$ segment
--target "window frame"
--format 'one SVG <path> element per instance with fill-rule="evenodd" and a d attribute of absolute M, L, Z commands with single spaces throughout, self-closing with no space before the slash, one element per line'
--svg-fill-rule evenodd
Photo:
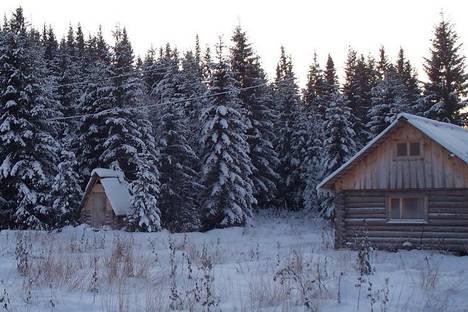
<path fill-rule="evenodd" d="M 406 224 L 428 224 L 428 199 L 427 195 L 423 195 L 414 193 L 406 193 L 404 194 L 398 193 L 396 194 L 391 194 L 387 196 L 386 205 L 386 217 L 387 223 Z M 391 208 L 392 200 L 397 199 L 399 200 L 400 217 L 402 215 L 403 207 L 403 200 L 406 198 L 415 198 L 422 199 L 424 207 L 423 208 L 423 218 L 413 219 L 415 218 L 392 218 L 391 214 L 392 206 Z"/>
<path fill-rule="evenodd" d="M 423 157 L 423 147 L 424 143 L 419 140 L 410 140 L 406 141 L 397 141 L 395 144 L 394 153 L 396 161 L 397 160 L 417 159 L 422 159 Z M 419 145 L 419 155 L 410 155 L 410 152 L 411 144 L 418 143 Z M 403 156 L 399 156 L 398 153 L 398 144 L 406 144 L 406 147 L 407 155 Z"/>

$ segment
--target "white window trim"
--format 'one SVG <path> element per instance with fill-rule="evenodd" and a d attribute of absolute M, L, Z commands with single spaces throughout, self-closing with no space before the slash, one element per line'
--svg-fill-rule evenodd
<path fill-rule="evenodd" d="M 386 209 L 387 218 L 387 223 L 392 224 L 428 224 L 428 199 L 426 195 L 414 194 L 394 194 L 387 196 Z M 391 219 L 391 199 L 399 199 L 400 203 L 400 216 L 402 215 L 401 210 L 403 206 L 401 201 L 405 198 L 424 198 L 424 218 L 412 219 L 406 219 L 402 218 L 398 219 Z"/>

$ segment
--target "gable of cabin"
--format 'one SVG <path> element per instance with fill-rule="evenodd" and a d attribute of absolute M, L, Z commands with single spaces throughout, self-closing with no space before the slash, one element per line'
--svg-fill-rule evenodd
<path fill-rule="evenodd" d="M 355 161 L 355 164 L 342 173 L 340 177 L 336 179 L 335 188 L 346 190 L 367 190 L 378 189 L 382 190 L 413 189 L 457 189 L 468 188 L 468 165 L 445 149 L 423 133 L 408 123 L 402 120 L 374 147 L 365 155 Z M 398 144 L 410 144 L 419 142 L 420 150 L 420 156 L 398 157 L 397 152 Z"/>
<path fill-rule="evenodd" d="M 125 218 L 115 215 L 112 205 L 108 198 L 100 178 L 95 174 L 91 179 L 90 183 L 83 198 L 80 213 L 80 219 L 81 223 L 85 223 L 93 227 L 98 228 L 104 226 L 108 226 L 114 228 L 119 228 L 123 226 Z"/>

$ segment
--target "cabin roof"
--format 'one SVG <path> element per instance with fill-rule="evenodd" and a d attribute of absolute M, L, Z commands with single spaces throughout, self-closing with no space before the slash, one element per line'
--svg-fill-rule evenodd
<path fill-rule="evenodd" d="M 350 159 L 318 184 L 317 189 L 328 189 L 335 181 L 341 177 L 371 151 L 378 147 L 392 130 L 398 126 L 402 122 L 406 122 L 417 129 L 444 148 L 450 153 L 457 157 L 468 165 L 468 130 L 464 128 L 451 124 L 434 120 L 406 113 L 400 113 L 392 123 Z"/>
<path fill-rule="evenodd" d="M 90 179 L 86 187 L 81 206 L 83 206 L 86 199 L 95 183 L 99 180 L 116 216 L 126 216 L 130 213 L 131 199 L 128 183 L 125 181 L 123 173 L 115 170 L 101 168 L 97 168 L 92 171 Z"/>

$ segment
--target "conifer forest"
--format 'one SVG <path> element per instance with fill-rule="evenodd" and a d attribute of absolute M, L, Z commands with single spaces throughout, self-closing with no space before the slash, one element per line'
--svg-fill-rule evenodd
<path fill-rule="evenodd" d="M 67 34 L 59 38 L 52 27 L 32 28 L 19 7 L 5 18 L 0 35 L 0 227 L 15 229 L 53 229 L 75 224 L 82 193 L 94 168 L 111 168 L 123 172 L 132 192 L 132 211 L 128 218 L 130 231 L 158 231 L 162 229 L 179 232 L 243 225 L 252 217 L 252 212 L 263 209 L 277 209 L 289 211 L 307 210 L 327 218 L 334 218 L 329 199 L 316 193 L 317 182 L 339 167 L 394 120 L 401 111 L 459 125 L 467 125 L 466 107 L 467 75 L 460 42 L 453 24 L 442 16 L 437 22 L 424 64 L 426 78 L 423 82 L 402 48 L 398 51 L 386 51 L 382 45 L 374 57 L 349 48 L 341 84 L 331 54 L 325 61 L 312 56 L 306 84 L 302 89 L 298 84 L 287 47 L 279 49 L 275 77 L 267 77 L 254 45 L 241 26 L 235 27 L 227 41 L 221 38 L 214 46 L 201 47 L 197 35 L 191 50 L 180 51 L 170 43 L 150 50 L 143 56 L 136 56 L 125 28 L 117 26 L 113 31 L 113 42 L 106 42 L 100 28 L 94 34 L 84 34 L 80 25 L 71 25 Z"/>
<path fill-rule="evenodd" d="M 328 312 L 370 311 L 375 312 L 467 312 L 468 300 L 468 83 L 466 34 L 454 16 L 441 12 L 437 19 L 425 21 L 427 39 L 420 55 L 405 47 L 388 49 L 387 36 L 381 35 L 382 46 L 365 39 L 366 47 L 328 50 L 317 43 L 305 66 L 295 60 L 301 51 L 290 41 L 269 54 L 259 49 L 263 39 L 275 43 L 287 38 L 269 29 L 267 6 L 246 28 L 240 20 L 215 40 L 184 18 L 189 0 L 175 12 L 160 10 L 150 22 L 137 15 L 148 31 L 130 33 L 135 24 L 111 26 L 105 21 L 119 9 L 142 8 L 169 4 L 162 1 L 109 1 L 109 12 L 98 12 L 104 26 L 95 27 L 86 16 L 103 4 L 99 1 L 76 12 L 77 21 L 59 28 L 56 16 L 76 13 L 60 9 L 61 1 L 43 0 L 10 10 L 0 4 L 5 17 L 0 24 L 0 312 L 161 312 L 172 311 L 203 312 Z M 296 29 L 300 40 L 313 40 L 318 33 L 347 27 L 341 18 L 348 1 L 343 1 L 343 9 L 309 11 L 308 19 L 329 18 L 321 29 Z M 193 36 L 188 43 L 157 41 L 159 29 L 150 29 L 162 15 L 175 14 L 168 26 Z M 381 9 L 366 8 L 364 23 L 378 23 L 369 15 L 390 14 Z M 402 13 L 391 27 L 393 39 L 403 37 L 396 24 L 409 16 Z M 252 35 L 257 27 L 266 29 L 279 40 Z M 218 32 L 216 20 L 192 14 Z M 223 3 L 214 11 L 224 18 L 231 4 Z M 280 28 L 291 19 L 305 19 L 301 12 L 277 22 Z M 245 14 L 258 10 L 258 3 L 248 2 Z M 375 181 L 398 181 L 384 189 Z M 408 29 L 412 37 L 423 36 L 419 30 Z M 321 38 L 340 41 L 350 32 L 337 39 L 331 34 Z M 281 1 L 281 8 L 298 5 Z M 50 17 L 50 22 L 40 20 L 41 13 Z M 403 9 L 414 10 L 409 1 Z M 143 37 L 144 51 L 137 45 Z M 418 185 L 405 186 L 409 179 Z M 427 175 L 432 184 L 423 184 Z"/>

